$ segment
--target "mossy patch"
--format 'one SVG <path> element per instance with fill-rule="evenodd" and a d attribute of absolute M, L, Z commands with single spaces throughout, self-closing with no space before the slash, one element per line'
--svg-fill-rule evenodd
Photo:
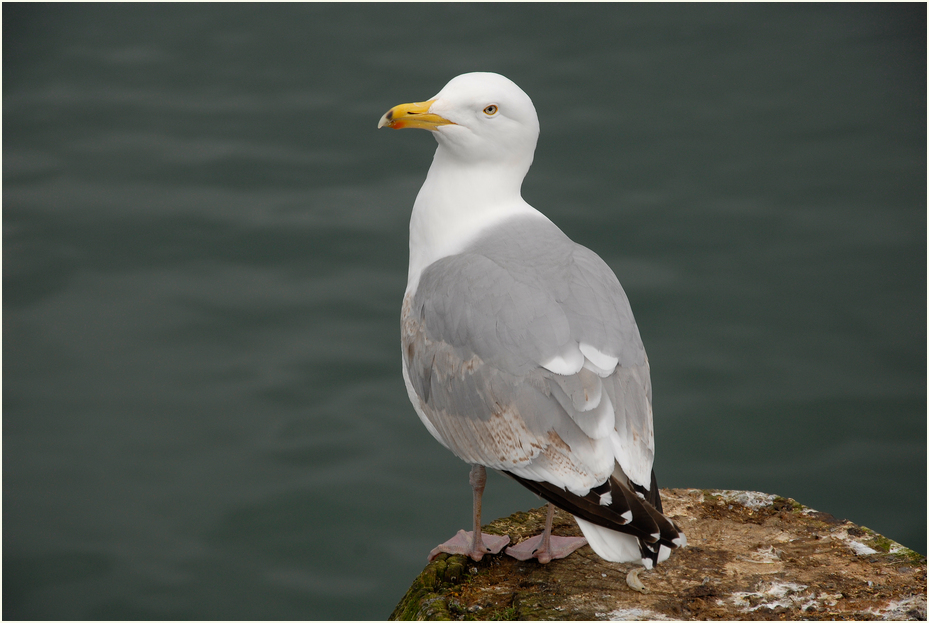
<path fill-rule="evenodd" d="M 869 530 L 870 536 L 867 542 L 867 544 L 877 551 L 884 553 L 889 553 L 894 542 L 884 536 Z"/>
<path fill-rule="evenodd" d="M 786 498 L 778 496 L 775 496 L 772 504 L 772 508 L 777 511 L 798 512 L 802 511 L 806 507 L 795 500 L 791 498 Z"/>
<path fill-rule="evenodd" d="M 926 556 L 923 555 L 906 547 L 900 546 L 900 548 L 892 552 L 890 556 L 898 558 L 902 563 L 903 561 L 910 564 L 926 566 Z"/>
<path fill-rule="evenodd" d="M 709 505 L 713 505 L 722 504 L 723 500 L 721 496 L 715 493 L 711 490 L 702 490 L 703 498 L 703 503 Z"/>
<path fill-rule="evenodd" d="M 910 564 L 925 565 L 926 561 L 926 556 L 908 548 L 864 526 L 861 526 L 854 530 L 849 528 L 848 534 L 863 537 L 866 544 L 873 549 L 882 554 L 889 554 L 889 557 Z"/>

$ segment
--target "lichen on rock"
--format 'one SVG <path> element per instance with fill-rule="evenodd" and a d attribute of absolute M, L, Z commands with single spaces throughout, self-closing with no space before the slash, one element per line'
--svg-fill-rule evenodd
<path fill-rule="evenodd" d="M 687 533 L 689 546 L 673 552 L 671 558 L 652 570 L 638 574 L 648 590 L 647 595 L 630 589 L 625 578 L 634 565 L 605 562 L 585 546 L 565 559 L 542 565 L 535 561 L 521 562 L 503 555 L 489 556 L 477 563 L 463 556 L 442 555 L 426 566 L 392 614 L 391 620 L 659 620 L 680 619 L 887 620 L 926 618 L 926 557 L 865 528 L 808 508 L 791 499 L 756 492 L 674 489 L 661 491 L 665 512 Z M 543 530 L 546 508 L 542 507 L 494 521 L 483 529 L 489 533 L 508 534 L 515 544 Z M 581 535 L 569 513 L 556 512 L 554 533 L 569 536 Z"/>

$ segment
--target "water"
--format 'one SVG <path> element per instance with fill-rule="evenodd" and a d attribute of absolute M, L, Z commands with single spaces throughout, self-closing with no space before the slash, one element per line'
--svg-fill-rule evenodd
<path fill-rule="evenodd" d="M 616 271 L 629 294 L 652 363 L 659 482 L 664 486 L 754 489 L 783 495 L 873 528 L 922 552 L 926 552 L 926 6 L 387 5 L 3 5 L 4 17 L 3 148 L 3 614 L 5 618 L 217 618 L 384 619 L 422 567 L 429 549 L 467 523 L 471 506 L 466 467 L 431 439 L 407 403 L 399 368 L 399 303 L 405 285 L 408 213 L 435 146 L 426 133 L 375 131 L 376 119 L 393 104 L 426 99 L 463 70 L 499 70 L 534 97 L 543 133 L 523 194 L 574 238 L 598 252 Z M 486 496 L 487 519 L 541 504 L 514 484 L 492 474 Z"/>

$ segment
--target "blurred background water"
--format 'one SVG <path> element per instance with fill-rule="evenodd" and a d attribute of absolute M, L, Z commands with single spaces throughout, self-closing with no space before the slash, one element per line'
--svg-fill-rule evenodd
<path fill-rule="evenodd" d="M 658 479 L 662 486 L 752 489 L 788 496 L 926 551 L 926 5 L 368 5 L 3 5 L 3 618 L 137 618 L 384 619 L 422 567 L 429 549 L 467 524 L 470 510 L 469 468 L 432 440 L 408 404 L 399 366 L 399 305 L 406 282 L 408 213 L 435 149 L 428 133 L 375 131 L 379 116 L 396 103 L 426 100 L 458 73 L 483 69 L 504 73 L 534 98 L 543 131 L 523 196 L 612 266 L 629 294 L 653 368 Z M 542 504 L 507 479 L 491 475 L 485 500 L 486 520 Z"/>

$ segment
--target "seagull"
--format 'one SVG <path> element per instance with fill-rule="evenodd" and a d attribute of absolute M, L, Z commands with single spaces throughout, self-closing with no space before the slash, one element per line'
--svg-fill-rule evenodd
<path fill-rule="evenodd" d="M 429 560 L 443 553 L 469 555 L 475 562 L 508 546 L 509 537 L 481 533 L 481 502 L 488 467 L 505 474 L 549 502 L 544 532 L 504 551 L 521 560 L 534 558 L 543 563 L 567 556 L 586 543 L 605 561 L 639 563 L 647 569 L 668 558 L 671 550 L 686 544 L 685 534 L 664 514 L 653 468 L 652 394 L 648 359 L 626 295 L 613 272 L 598 255 L 568 238 L 555 224 L 521 197 L 521 186 L 533 160 L 540 126 L 530 97 L 510 80 L 496 73 L 475 72 L 457 76 L 428 101 L 397 105 L 382 116 L 377 127 L 430 130 L 439 146 L 411 211 L 408 280 L 401 311 L 402 372 L 409 397 L 426 430 L 442 445 L 471 466 L 469 479 L 473 492 L 473 527 L 431 550 Z M 551 536 L 554 507 L 572 513 L 585 538 Z"/>

